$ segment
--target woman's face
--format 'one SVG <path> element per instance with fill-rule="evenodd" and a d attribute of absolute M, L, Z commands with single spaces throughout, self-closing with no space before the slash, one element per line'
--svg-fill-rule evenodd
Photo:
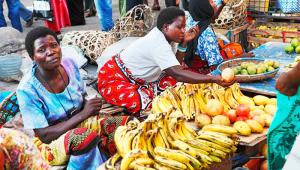
<path fill-rule="evenodd" d="M 184 40 L 185 32 L 186 20 L 184 16 L 179 16 L 170 24 L 165 24 L 162 29 L 168 41 L 171 42 L 169 41 L 180 43 Z"/>
<path fill-rule="evenodd" d="M 39 38 L 34 41 L 34 51 L 33 60 L 43 69 L 48 70 L 52 70 L 60 66 L 61 62 L 61 49 L 58 43 L 55 38 L 51 35 L 47 35 L 47 36 Z"/>

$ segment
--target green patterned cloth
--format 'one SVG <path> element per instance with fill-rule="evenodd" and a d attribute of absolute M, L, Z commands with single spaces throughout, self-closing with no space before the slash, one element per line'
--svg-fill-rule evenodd
<path fill-rule="evenodd" d="M 300 88 L 295 96 L 289 97 L 279 93 L 277 95 L 277 111 L 275 115 L 272 123 L 269 129 L 267 137 L 268 149 L 268 164 L 269 170 L 278 170 L 282 169 L 286 160 L 286 155 L 288 155 L 300 130 Z"/>

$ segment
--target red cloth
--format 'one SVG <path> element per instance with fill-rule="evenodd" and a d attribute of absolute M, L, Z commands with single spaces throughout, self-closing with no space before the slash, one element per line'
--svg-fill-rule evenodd
<path fill-rule="evenodd" d="M 146 110 L 151 108 L 151 103 L 154 97 L 159 93 L 163 91 L 169 86 L 173 86 L 176 84 L 176 80 L 169 76 L 161 76 L 158 81 L 149 83 L 144 81 L 144 80 L 133 77 L 131 73 L 124 65 L 124 64 L 118 56 L 116 56 L 111 59 L 99 70 L 98 77 L 98 89 L 103 98 L 109 103 L 114 105 L 121 106 L 125 107 L 129 112 L 133 113 L 137 113 L 142 110 Z"/>
<path fill-rule="evenodd" d="M 69 19 L 69 14 L 67 6 L 66 0 L 50 0 L 50 2 L 53 12 L 54 17 L 54 21 L 50 22 L 51 21 L 45 21 L 45 25 L 49 28 L 57 33 L 60 33 L 62 27 L 64 27 L 71 26 L 70 17 Z"/>

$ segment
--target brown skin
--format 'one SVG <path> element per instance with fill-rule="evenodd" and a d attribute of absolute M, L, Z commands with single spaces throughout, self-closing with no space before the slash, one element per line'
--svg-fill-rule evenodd
<path fill-rule="evenodd" d="M 180 16 L 175 19 L 173 23 L 169 24 L 165 24 L 162 28 L 162 31 L 166 38 L 168 42 L 174 42 L 181 43 L 181 47 L 186 47 L 187 43 L 195 38 L 199 33 L 199 29 L 197 26 L 186 32 L 185 31 L 185 25 L 186 21 L 184 16 Z M 224 87 L 232 85 L 235 81 L 234 79 L 233 81 L 228 83 L 222 80 L 221 76 L 216 76 L 204 75 L 192 72 L 187 70 L 183 70 L 181 66 L 174 66 L 164 70 L 168 75 L 176 79 L 176 81 L 194 84 L 203 83 L 216 83 Z M 179 62 L 180 62 L 184 59 L 185 53 L 180 52 L 176 52 L 176 56 Z"/>
<path fill-rule="evenodd" d="M 63 91 L 66 87 L 64 81 L 68 84 L 69 82 L 69 78 L 65 70 L 61 64 L 61 57 L 62 59 L 61 49 L 58 43 L 52 35 L 47 35 L 46 37 L 42 37 L 34 41 L 34 54 L 32 58 L 37 64 L 38 68 L 35 75 L 38 79 L 49 92 L 54 93 L 59 93 Z M 102 100 L 96 97 L 88 101 L 84 102 L 84 108 L 78 113 L 71 118 L 66 121 L 59 123 L 55 125 L 43 128 L 38 129 L 34 129 L 35 135 L 38 136 L 41 141 L 45 143 L 49 143 L 68 131 L 74 128 L 79 124 L 85 120 L 90 117 L 98 114 L 101 108 L 102 104 Z M 61 72 L 63 79 L 60 77 L 59 71 Z M 52 87 L 53 91 L 51 89 L 47 84 L 48 84 Z"/>
<path fill-rule="evenodd" d="M 280 93 L 284 94 L 288 96 L 294 96 L 297 92 L 300 85 L 300 78 L 299 80 L 300 74 L 300 61 L 296 66 L 295 68 L 294 68 L 290 71 L 281 75 L 277 81 L 276 84 L 276 89 L 281 92 Z"/>

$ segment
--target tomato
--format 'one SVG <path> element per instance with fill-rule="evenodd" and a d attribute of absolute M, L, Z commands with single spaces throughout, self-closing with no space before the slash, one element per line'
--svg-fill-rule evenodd
<path fill-rule="evenodd" d="M 248 120 L 248 117 L 242 116 L 238 116 L 236 120 L 237 121 L 244 121 Z"/>
<path fill-rule="evenodd" d="M 228 117 L 229 118 L 231 123 L 234 123 L 235 122 L 237 118 L 236 111 L 232 109 L 230 110 L 229 111 L 224 113 L 224 115 Z"/>
<path fill-rule="evenodd" d="M 0 170 L 4 169 L 4 156 L 5 156 L 3 151 L 0 147 Z"/>
<path fill-rule="evenodd" d="M 236 110 L 236 113 L 238 117 L 241 116 L 248 117 L 250 112 L 250 107 L 249 107 L 246 105 L 242 104 L 238 106 Z"/>

